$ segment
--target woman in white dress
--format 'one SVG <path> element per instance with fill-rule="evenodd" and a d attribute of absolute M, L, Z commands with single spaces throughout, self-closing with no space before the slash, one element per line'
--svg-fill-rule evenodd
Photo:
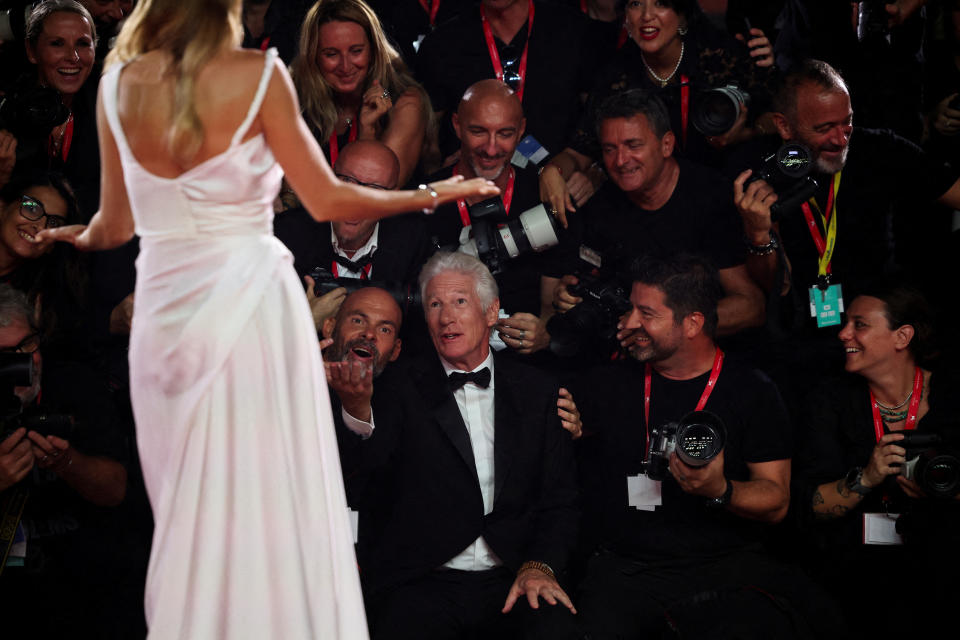
<path fill-rule="evenodd" d="M 306 299 L 286 249 L 272 236 L 272 207 L 283 174 L 316 220 L 375 217 L 424 208 L 472 194 L 491 196 L 498 190 L 484 181 L 443 181 L 416 191 L 386 192 L 338 182 L 301 118 L 290 79 L 273 52 L 239 50 L 241 0 L 141 0 L 123 28 L 101 83 L 97 110 L 102 160 L 101 208 L 87 227 L 73 226 L 38 233 L 38 242 L 67 241 L 86 251 L 119 246 L 137 233 L 141 240 L 130 351 L 131 385 L 139 451 L 156 524 L 146 589 L 146 610 L 150 639 L 279 638 L 287 639 L 366 638 L 366 626 L 322 365 Z"/>

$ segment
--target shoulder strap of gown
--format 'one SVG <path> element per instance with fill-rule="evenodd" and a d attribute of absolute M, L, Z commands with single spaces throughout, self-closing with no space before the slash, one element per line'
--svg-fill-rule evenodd
<path fill-rule="evenodd" d="M 245 119 L 238 128 L 233 137 L 231 143 L 231 147 L 237 145 L 243 138 L 259 111 L 265 96 L 266 91 L 274 68 L 274 63 L 277 56 L 277 50 L 274 48 L 269 48 L 266 53 L 264 63 L 264 67 L 257 90 Z"/>
<path fill-rule="evenodd" d="M 116 143 L 122 155 L 133 157 L 130 149 L 119 119 L 117 106 L 118 102 L 119 80 L 120 74 L 126 63 L 112 65 L 102 76 L 100 84 L 101 97 L 105 114 L 113 134 Z"/>

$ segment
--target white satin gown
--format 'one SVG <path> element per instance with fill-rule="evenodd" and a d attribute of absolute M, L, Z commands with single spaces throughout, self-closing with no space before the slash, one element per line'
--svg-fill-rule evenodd
<path fill-rule="evenodd" d="M 137 232 L 141 239 L 130 346 L 131 389 L 140 458 L 156 525 L 146 587 L 146 611 L 150 640 L 244 638 L 288 640 L 367 638 L 366 623 L 323 367 L 308 305 L 287 249 L 272 235 L 272 206 L 283 174 L 261 134 L 242 142 L 262 103 L 277 57 L 270 51 L 250 110 L 227 150 L 171 180 L 144 170 L 130 150 L 117 114 L 117 88 L 122 66 L 113 66 L 102 78 L 103 100 L 109 124 L 118 145 Z"/>

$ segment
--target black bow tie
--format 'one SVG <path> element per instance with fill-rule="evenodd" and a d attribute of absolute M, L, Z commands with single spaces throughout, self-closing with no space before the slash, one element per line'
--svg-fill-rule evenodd
<path fill-rule="evenodd" d="M 448 377 L 448 385 L 451 391 L 455 391 L 468 382 L 472 382 L 478 386 L 484 388 L 489 387 L 491 376 L 488 366 L 484 368 L 478 371 L 469 373 L 455 372 L 450 373 Z"/>
<path fill-rule="evenodd" d="M 361 279 L 366 277 L 365 267 L 373 262 L 373 254 L 371 253 L 353 261 L 341 255 L 337 254 L 334 255 L 334 259 L 337 263 L 351 272 L 360 273 Z"/>

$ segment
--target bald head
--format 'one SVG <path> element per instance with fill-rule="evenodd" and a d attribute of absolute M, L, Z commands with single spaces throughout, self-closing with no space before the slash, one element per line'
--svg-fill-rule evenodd
<path fill-rule="evenodd" d="M 453 116 L 453 125 L 461 144 L 461 168 L 466 173 L 496 181 L 503 173 L 523 135 L 525 127 L 522 105 L 513 90 L 503 83 L 493 78 L 477 82 L 469 87 L 462 98 L 457 111 Z"/>
<path fill-rule="evenodd" d="M 377 141 L 371 140 L 363 140 L 350 143 L 341 151 L 334 166 L 334 170 L 341 178 L 345 176 L 351 181 L 390 190 L 396 189 L 400 171 L 399 162 L 395 153 L 387 146 Z"/>

